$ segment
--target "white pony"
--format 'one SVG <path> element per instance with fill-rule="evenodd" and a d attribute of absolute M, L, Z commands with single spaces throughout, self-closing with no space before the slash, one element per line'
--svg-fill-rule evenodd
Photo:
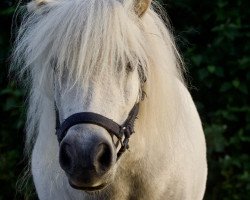
<path fill-rule="evenodd" d="M 27 5 L 28 13 L 21 25 L 14 52 L 14 58 L 19 66 L 18 70 L 28 78 L 30 90 L 27 125 L 27 151 L 31 152 L 31 167 L 33 178 L 39 199 L 44 200 L 92 199 L 125 200 L 141 199 L 146 200 L 201 200 L 204 194 L 207 172 L 205 140 L 200 120 L 192 99 L 182 80 L 180 58 L 170 33 L 160 16 L 154 11 L 151 5 L 151 0 L 34 0 Z M 139 110 L 134 129 L 135 133 L 131 135 L 129 143 L 130 148 L 119 157 L 117 153 L 121 148 L 125 146 L 126 134 L 120 138 L 113 134 L 104 126 L 120 127 L 128 117 L 134 105 L 139 105 Z M 96 116 L 100 116 L 103 126 L 97 125 L 95 116 L 92 123 L 76 123 L 68 127 L 63 137 L 58 141 L 55 133 L 56 119 L 61 127 L 65 119 L 80 112 L 88 118 L 91 112 Z"/>

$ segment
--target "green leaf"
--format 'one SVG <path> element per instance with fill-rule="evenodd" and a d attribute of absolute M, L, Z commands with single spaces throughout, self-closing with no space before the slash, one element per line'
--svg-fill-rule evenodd
<path fill-rule="evenodd" d="M 237 78 L 235 81 L 234 79 L 232 83 L 235 88 L 239 88 L 240 84 L 240 82 Z"/>
<path fill-rule="evenodd" d="M 216 69 L 216 67 L 212 65 L 209 65 L 207 68 L 210 73 L 214 73 Z"/>

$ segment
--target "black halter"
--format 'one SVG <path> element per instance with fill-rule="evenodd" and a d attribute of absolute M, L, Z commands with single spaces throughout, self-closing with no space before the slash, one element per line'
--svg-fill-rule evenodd
<path fill-rule="evenodd" d="M 79 124 L 94 124 L 102 127 L 108 131 L 111 135 L 115 135 L 121 143 L 121 147 L 117 154 L 117 161 L 123 153 L 129 148 L 128 144 L 130 136 L 134 133 L 134 123 L 139 111 L 139 103 L 136 103 L 132 109 L 131 110 L 127 118 L 123 124 L 121 125 L 118 124 L 112 120 L 106 117 L 96 113 L 88 112 L 82 112 L 73 114 L 63 121 L 61 125 L 59 118 L 59 111 L 55 103 L 56 121 L 56 133 L 59 143 L 61 143 L 61 142 L 66 135 L 68 130 L 73 126 Z M 122 139 L 124 135 L 124 140 L 122 140 Z"/>

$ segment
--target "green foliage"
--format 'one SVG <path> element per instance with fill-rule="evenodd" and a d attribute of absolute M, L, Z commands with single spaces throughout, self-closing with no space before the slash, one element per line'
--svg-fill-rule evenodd
<path fill-rule="evenodd" d="M 0 106 L 1 110 L 0 137 L 0 200 L 9 199 L 23 199 L 24 195 L 19 192 L 19 187 L 17 183 L 18 178 L 20 178 L 21 174 L 24 169 L 25 163 L 23 160 L 23 144 L 24 138 L 23 129 L 24 125 L 25 113 L 23 103 L 24 101 L 23 96 L 23 92 L 16 85 L 15 81 L 10 77 L 8 77 L 9 66 L 10 44 L 11 43 L 10 38 L 11 38 L 10 34 L 12 19 L 12 15 L 15 9 L 14 1 L 1 1 L 0 6 L 0 22 L 1 26 L 0 33 L 0 65 L 1 69 L 0 78 Z"/>
<path fill-rule="evenodd" d="M 207 142 L 209 171 L 207 188 L 205 199 L 239 200 L 249 199 L 250 193 L 250 158 L 248 155 L 248 149 L 250 142 L 250 107 L 249 102 L 250 70 L 250 23 L 249 25 L 250 12 L 249 8 L 250 2 L 246 0 L 238 0 L 234 1 L 226 0 L 206 1 L 200 2 L 196 0 L 169 0 L 166 6 L 177 36 L 177 43 L 183 53 L 189 73 L 187 78 L 191 82 L 189 85 L 203 122 Z"/>
<path fill-rule="evenodd" d="M 174 27 L 176 40 L 185 60 L 188 72 L 186 76 L 189 83 L 189 87 L 197 106 L 202 119 L 206 136 L 209 169 L 207 189 L 205 199 L 214 200 L 241 200 L 248 199 L 250 195 L 250 158 L 248 154 L 248 149 L 250 142 L 250 107 L 249 103 L 250 67 L 250 26 L 249 22 L 250 16 L 250 2 L 246 0 L 237 0 L 233 1 L 227 0 L 206 1 L 190 0 L 159 0 L 166 9 Z M 25 192 L 18 192 L 16 186 L 17 180 L 24 168 L 25 163 L 22 159 L 23 155 L 23 142 L 24 138 L 23 131 L 25 112 L 23 105 L 24 100 L 23 96 L 24 92 L 17 88 L 15 81 L 11 77 L 7 77 L 9 64 L 8 59 L 10 51 L 12 18 L 16 5 L 16 0 L 2 0 L 0 4 L 0 65 L 1 69 L 0 80 L 0 105 L 1 109 L 0 138 L 0 199 L 27 199 Z"/>

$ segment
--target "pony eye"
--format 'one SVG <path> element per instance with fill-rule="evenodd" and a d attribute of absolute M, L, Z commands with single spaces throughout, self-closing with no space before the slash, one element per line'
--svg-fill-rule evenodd
<path fill-rule="evenodd" d="M 57 60 L 55 59 L 51 59 L 50 61 L 50 65 L 55 72 L 57 69 L 56 65 L 57 67 Z"/>
<path fill-rule="evenodd" d="M 127 72 L 131 72 L 134 71 L 134 67 L 130 65 L 132 64 L 130 63 L 128 63 L 126 67 Z"/>

